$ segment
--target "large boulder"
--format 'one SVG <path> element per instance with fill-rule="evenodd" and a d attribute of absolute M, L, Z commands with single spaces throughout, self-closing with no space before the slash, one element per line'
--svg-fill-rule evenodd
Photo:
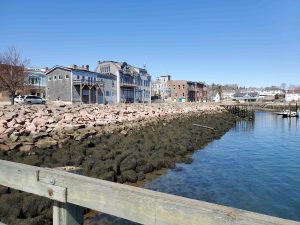
<path fill-rule="evenodd" d="M 35 146 L 41 149 L 53 148 L 51 147 L 56 146 L 57 146 L 58 142 L 55 140 L 51 138 L 46 138 L 48 139 L 40 139 L 37 143 L 36 141 Z"/>
<path fill-rule="evenodd" d="M 19 148 L 21 145 L 21 143 L 7 143 L 7 145 L 11 151 L 12 150 Z"/>
<path fill-rule="evenodd" d="M 147 173 L 149 173 L 153 171 L 154 169 L 151 163 L 147 163 L 147 164 L 139 166 L 136 167 L 136 171 L 138 172 L 142 172 L 146 174 Z"/>
<path fill-rule="evenodd" d="M 33 119 L 32 122 L 37 128 L 39 126 L 43 126 L 47 123 L 47 119 L 43 118 L 42 118 L 37 117 Z"/>
<path fill-rule="evenodd" d="M 4 133 L 6 130 L 6 128 L 2 126 L 0 126 L 0 134 Z"/>
<path fill-rule="evenodd" d="M 20 151 L 23 152 L 28 152 L 32 150 L 33 149 L 33 145 L 24 145 L 20 147 Z"/>
<path fill-rule="evenodd" d="M 74 114 L 70 113 L 66 113 L 65 115 L 64 113 L 64 119 L 66 123 L 68 123 L 72 122 L 72 121 L 74 118 Z"/>
<path fill-rule="evenodd" d="M 133 170 L 135 169 L 137 165 L 137 161 L 136 158 L 130 156 L 126 158 L 121 162 L 120 166 L 120 170 L 121 172 L 129 170 Z"/>
<path fill-rule="evenodd" d="M 26 127 L 26 130 L 30 132 L 31 134 L 35 132 L 36 132 L 36 126 L 32 123 L 30 124 Z"/>
<path fill-rule="evenodd" d="M 127 170 L 129 171 L 124 171 L 121 175 L 123 183 L 124 182 L 129 181 L 127 182 L 135 183 L 137 181 L 138 177 L 137 173 L 133 170 Z"/>
<path fill-rule="evenodd" d="M 9 151 L 10 150 L 9 146 L 2 144 L 0 144 L 0 151 Z"/>
<path fill-rule="evenodd" d="M 13 133 L 15 129 L 12 127 L 8 128 L 7 128 L 4 133 L 5 134 L 9 135 L 8 136 L 12 134 Z"/>
<path fill-rule="evenodd" d="M 9 122 L 10 121 L 18 115 L 18 113 L 14 112 L 7 112 L 6 114 L 5 112 L 4 119 Z"/>

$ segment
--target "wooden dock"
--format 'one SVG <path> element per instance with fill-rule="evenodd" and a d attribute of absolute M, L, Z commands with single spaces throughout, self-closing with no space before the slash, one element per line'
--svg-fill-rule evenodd
<path fill-rule="evenodd" d="M 220 105 L 222 106 L 228 110 L 231 113 L 241 118 L 245 119 L 254 120 L 255 116 L 255 108 L 251 105 L 244 105 L 241 104 L 237 105 Z"/>
<path fill-rule="evenodd" d="M 66 172 L 62 170 L 36 167 L 7 161 L 0 160 L 0 184 L 15 189 L 52 199 L 56 203 L 53 210 L 58 210 L 57 207 L 62 207 L 61 211 L 70 216 L 69 220 L 64 217 L 57 217 L 53 219 L 53 224 L 58 225 L 75 225 L 82 224 L 82 214 L 77 211 L 81 206 L 143 224 L 158 225 L 221 225 L 300 225 L 300 222 L 293 221 L 269 216 L 219 205 L 172 195 L 116 183 L 106 181 Z M 66 207 L 64 209 L 65 204 L 69 204 L 70 208 Z"/>

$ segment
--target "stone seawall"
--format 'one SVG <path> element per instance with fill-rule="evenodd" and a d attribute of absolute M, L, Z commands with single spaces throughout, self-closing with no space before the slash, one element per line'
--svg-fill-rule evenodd
<path fill-rule="evenodd" d="M 144 105 L 140 104 L 132 105 L 105 106 L 101 105 L 62 105 L 40 105 L 30 106 L 24 105 L 6 106 L 0 107 L 0 150 L 7 151 L 18 149 L 24 152 L 28 152 L 37 149 L 45 149 L 61 147 L 70 140 L 81 141 L 93 136 L 100 136 L 106 133 L 110 133 L 116 130 L 124 133 L 136 126 L 140 127 L 156 121 L 168 120 L 188 113 L 197 112 L 222 112 L 221 108 L 217 106 L 213 106 L 196 104 L 160 104 Z"/>
<path fill-rule="evenodd" d="M 166 105 L 159 105 L 124 105 L 119 107 L 111 106 L 84 106 L 80 107 L 68 106 L 54 108 L 46 107 L 19 108 L 20 112 L 27 112 L 24 125 L 19 126 L 9 135 L 5 132 L 1 147 L 10 145 L 6 143 L 20 143 L 18 148 L 0 150 L 0 158 L 21 163 L 45 167 L 74 166 L 81 166 L 84 170 L 84 175 L 122 183 L 133 183 L 144 180 L 146 175 L 164 168 L 174 168 L 178 162 L 191 163 L 191 155 L 195 150 L 200 149 L 213 140 L 220 137 L 234 125 L 235 118 L 220 107 L 195 104 L 178 104 Z M 51 201 L 43 198 L 14 190 L 4 187 L 0 187 L 0 221 L 10 224 L 51 224 Z M 48 148 L 38 148 L 41 142 L 50 138 L 56 140 L 56 135 L 66 140 L 57 139 L 57 144 L 48 146 Z M 0 117 L 6 119 L 6 125 L 14 120 L 19 124 L 17 120 L 23 113 L 8 117 L 6 113 Z M 22 131 L 35 124 L 36 129 L 25 136 Z M 57 121 L 54 123 L 47 122 L 39 124 L 35 122 L 39 117 L 47 121 Z M 215 128 L 215 131 L 195 126 L 194 123 Z M 82 127 L 73 130 L 65 129 L 66 125 L 78 126 Z M 25 152 L 22 146 L 30 145 L 31 149 Z M 15 142 L 11 139 L 12 134 L 19 137 Z M 11 114 L 17 111 L 6 108 Z M 62 129 L 55 129 L 59 123 Z M 41 135 L 46 130 L 47 135 Z M 46 129 L 53 127 L 52 131 Z M 31 144 L 26 144 L 32 139 Z M 77 138 L 80 134 L 83 138 Z M 82 111 L 86 111 L 83 116 Z"/>

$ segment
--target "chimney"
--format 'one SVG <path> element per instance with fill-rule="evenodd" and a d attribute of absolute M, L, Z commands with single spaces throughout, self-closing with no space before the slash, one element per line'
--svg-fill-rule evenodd
<path fill-rule="evenodd" d="M 76 69 L 77 69 L 77 65 L 75 64 L 74 63 L 71 67 L 71 68 Z"/>
<path fill-rule="evenodd" d="M 85 65 L 85 68 L 88 72 L 89 70 L 89 65 Z"/>
<path fill-rule="evenodd" d="M 48 67 L 45 67 L 45 68 L 46 73 L 49 69 Z"/>

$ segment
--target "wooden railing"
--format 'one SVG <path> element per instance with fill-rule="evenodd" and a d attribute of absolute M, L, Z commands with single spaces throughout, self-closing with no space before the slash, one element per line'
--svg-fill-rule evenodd
<path fill-rule="evenodd" d="M 78 208 L 84 207 L 143 224 L 162 225 L 186 224 L 191 225 L 195 224 L 200 225 L 227 225 L 231 224 L 236 225 L 254 225 L 258 224 L 265 225 L 300 225 L 300 222 L 292 221 L 223 206 L 162 193 L 144 189 L 97 179 L 91 178 L 76 174 L 68 173 L 62 170 L 36 167 L 7 161 L 0 160 L 0 184 L 8 187 L 46 197 L 55 201 L 53 224 L 82 224 L 82 214 L 80 215 Z M 57 207 L 61 207 L 69 215 L 69 219 L 60 217 L 57 213 Z M 66 207 L 61 204 L 69 204 L 70 208 Z"/>

